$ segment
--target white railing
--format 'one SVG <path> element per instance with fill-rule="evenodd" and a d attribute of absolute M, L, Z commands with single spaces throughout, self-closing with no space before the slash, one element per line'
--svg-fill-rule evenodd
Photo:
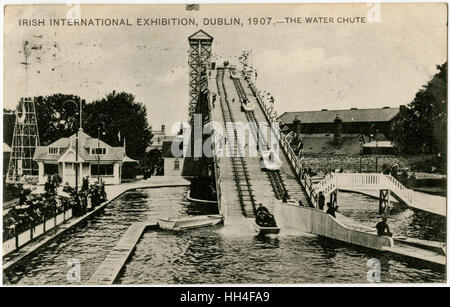
<path fill-rule="evenodd" d="M 324 179 L 315 184 L 315 186 L 318 192 L 323 192 L 324 194 L 328 194 L 334 191 L 337 187 L 337 179 L 334 173 L 330 173 L 332 174 L 327 174 Z"/>
<path fill-rule="evenodd" d="M 404 201 L 408 204 L 413 204 L 414 200 L 414 191 L 410 189 L 407 188 L 403 185 L 391 175 L 384 175 L 385 180 L 387 183 L 387 185 L 392 192 L 393 192 Z"/>
<path fill-rule="evenodd" d="M 279 134 L 280 139 L 279 140 L 281 147 L 285 153 L 288 160 L 293 168 L 295 173 L 303 187 L 312 204 L 317 208 L 318 196 L 318 192 L 313 185 L 309 175 L 305 172 L 302 164 L 298 157 L 295 153 L 285 135 L 281 131 Z M 268 123 L 277 122 L 277 116 L 271 113 L 266 105 L 259 95 L 254 85 L 250 80 L 246 80 L 250 87 L 255 97 L 257 102 L 261 108 L 266 119 Z"/>
<path fill-rule="evenodd" d="M 327 176 L 322 180 L 316 184 L 317 191 L 321 191 L 325 194 L 328 194 L 332 192 L 336 189 L 349 189 L 353 188 L 366 189 L 387 189 L 391 191 L 404 202 L 409 205 L 413 204 L 414 198 L 414 191 L 403 186 L 400 182 L 390 175 L 386 175 L 377 173 L 334 173 Z"/>

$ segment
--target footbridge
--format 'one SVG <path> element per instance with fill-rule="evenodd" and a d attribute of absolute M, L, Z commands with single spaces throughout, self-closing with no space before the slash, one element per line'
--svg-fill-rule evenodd
<path fill-rule="evenodd" d="M 190 113 L 202 113 L 204 119 L 213 124 L 211 128 L 211 145 L 213 152 L 209 165 L 213 166 L 219 210 L 224 217 L 225 228 L 239 231 L 253 219 L 258 204 L 262 203 L 274 214 L 282 229 L 290 228 L 381 251 L 387 251 L 399 255 L 422 260 L 435 264 L 445 265 L 445 245 L 423 240 L 400 240 L 378 235 L 374 231 L 356 227 L 344 220 L 340 220 L 318 209 L 319 192 L 329 195 L 332 202 L 336 202 L 338 189 L 378 189 L 383 196 L 382 203 L 387 209 L 390 195 L 410 206 L 417 206 L 414 193 L 402 185 L 393 177 L 380 174 L 332 174 L 315 184 L 306 171 L 307 166 L 303 164 L 289 137 L 287 126 L 279 121 L 271 103 L 262 98 L 248 74 L 225 61 L 221 67 L 211 62 L 211 47 L 212 37 L 200 30 L 189 38 L 191 48 L 190 59 L 190 78 Z M 279 166 L 272 168 L 263 167 L 262 158 L 268 152 L 276 152 L 275 159 Z M 256 155 L 250 154 L 251 148 L 256 143 Z M 242 126 L 246 127 L 242 134 Z"/>
<path fill-rule="evenodd" d="M 324 179 L 315 184 L 316 192 L 323 192 L 326 196 L 330 195 L 331 200 L 337 201 L 337 190 L 356 191 L 363 191 L 363 193 L 374 196 L 379 192 L 378 198 L 381 212 L 388 208 L 391 201 L 391 196 L 401 203 L 411 208 L 443 216 L 446 216 L 446 209 L 445 198 L 437 196 L 429 195 L 409 189 L 402 184 L 392 176 L 378 173 L 332 173 L 327 175 Z M 369 192 L 375 190 L 375 194 Z"/>

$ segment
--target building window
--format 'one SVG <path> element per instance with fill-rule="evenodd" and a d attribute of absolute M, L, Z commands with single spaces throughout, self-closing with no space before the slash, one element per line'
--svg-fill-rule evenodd
<path fill-rule="evenodd" d="M 91 176 L 99 176 L 97 175 L 104 176 L 113 176 L 114 174 L 114 169 L 113 164 L 101 164 L 99 165 L 95 164 L 91 164 Z"/>
<path fill-rule="evenodd" d="M 91 155 L 106 155 L 106 148 L 91 148 Z"/>
<path fill-rule="evenodd" d="M 175 170 L 179 170 L 180 165 L 179 160 L 175 160 L 173 165 L 173 169 Z"/>
<path fill-rule="evenodd" d="M 55 147 L 49 147 L 48 149 L 48 153 L 51 155 L 59 155 L 59 151 L 60 153 L 59 149 L 61 148 Z"/>

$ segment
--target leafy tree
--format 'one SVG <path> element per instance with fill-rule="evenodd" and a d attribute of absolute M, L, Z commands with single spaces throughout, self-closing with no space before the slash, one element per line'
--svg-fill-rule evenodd
<path fill-rule="evenodd" d="M 92 136 L 97 136 L 99 126 L 104 133 L 100 138 L 111 146 L 123 146 L 125 137 L 126 140 L 126 151 L 127 155 L 134 159 L 142 159 L 145 155 L 145 151 L 151 140 L 151 130 L 147 120 L 147 112 L 146 108 L 142 103 L 136 102 L 133 95 L 125 92 L 117 93 L 114 91 L 104 98 L 93 102 L 94 103 L 87 104 L 83 111 L 84 117 L 84 128 L 85 132 Z"/>
<path fill-rule="evenodd" d="M 78 103 L 80 98 L 74 95 L 58 94 L 54 94 L 46 97 L 40 96 L 35 98 L 35 104 L 37 116 L 37 122 L 40 140 L 41 145 L 45 146 L 48 145 L 62 137 L 67 137 L 75 133 L 79 127 L 79 108 L 73 103 L 67 102 L 65 101 L 72 100 Z"/>
<path fill-rule="evenodd" d="M 124 142 L 124 138 L 126 138 L 126 145 L 127 155 L 135 159 L 141 159 L 145 154 L 145 150 L 150 142 L 151 138 L 151 131 L 147 119 L 147 111 L 143 104 L 134 101 L 134 96 L 126 92 L 117 93 L 114 91 L 104 98 L 88 104 L 83 105 L 82 116 L 82 125 L 85 132 L 93 137 L 97 137 L 99 128 L 104 132 L 99 138 L 112 146 L 123 146 Z M 78 102 L 80 98 L 74 95 L 56 94 L 44 97 L 37 97 L 36 102 L 36 108 L 41 145 L 47 145 L 57 140 L 62 137 L 67 137 L 74 134 L 79 129 L 79 108 L 72 103 L 65 101 L 72 100 Z"/>
<path fill-rule="evenodd" d="M 426 85 L 417 92 L 413 101 L 402 111 L 394 124 L 394 138 L 402 153 L 415 155 L 420 154 L 437 154 L 441 157 L 446 157 L 447 147 L 447 62 L 437 66 L 438 72 Z"/>
<path fill-rule="evenodd" d="M 164 160 L 162 156 L 162 151 L 158 149 L 151 149 L 140 162 L 140 166 L 141 170 L 144 175 L 144 178 L 148 178 L 152 175 L 162 175 L 163 173 L 164 164 Z"/>
<path fill-rule="evenodd" d="M 10 147 L 12 144 L 13 135 L 15 120 L 15 112 L 4 108 L 3 111 L 3 142 L 9 145 Z"/>

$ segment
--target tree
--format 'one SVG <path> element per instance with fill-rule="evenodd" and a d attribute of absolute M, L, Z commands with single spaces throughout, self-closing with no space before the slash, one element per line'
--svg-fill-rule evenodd
<path fill-rule="evenodd" d="M 15 122 L 15 112 L 4 108 L 3 111 L 3 142 L 9 145 L 10 147 L 12 144 L 13 134 Z"/>
<path fill-rule="evenodd" d="M 140 159 L 145 155 L 145 151 L 151 139 L 151 131 L 147 119 L 147 112 L 145 106 L 141 103 L 134 101 L 134 95 L 123 92 L 117 94 L 113 91 L 104 98 L 88 104 L 83 105 L 82 116 L 82 126 L 85 132 L 92 137 L 97 137 L 99 127 L 105 133 L 100 136 L 101 140 L 112 146 L 123 146 L 124 142 L 124 138 L 126 138 L 126 151 L 127 155 L 134 159 Z M 79 108 L 72 103 L 64 103 L 68 100 L 80 101 L 80 97 L 73 95 L 55 94 L 49 96 L 36 98 L 36 107 L 38 126 L 41 145 L 47 145 L 63 137 L 67 137 L 74 134 L 79 127 Z"/>
<path fill-rule="evenodd" d="M 400 113 L 398 118 L 394 124 L 394 139 L 399 148 L 402 153 L 415 155 L 420 154 L 437 154 L 441 157 L 446 157 L 447 147 L 447 62 L 441 65 L 437 65 L 438 73 L 421 89 L 417 92 L 413 101 L 404 109 Z"/>
<path fill-rule="evenodd" d="M 48 145 L 57 140 L 63 137 L 68 137 L 76 132 L 79 127 L 79 107 L 76 107 L 74 103 L 65 102 L 69 100 L 73 100 L 78 103 L 80 97 L 74 95 L 56 94 L 44 97 L 42 96 L 36 97 L 35 102 L 38 129 L 41 145 L 44 146 Z"/>
<path fill-rule="evenodd" d="M 151 149 L 140 162 L 140 167 L 145 179 L 151 176 L 152 175 L 161 175 L 163 174 L 164 164 L 164 159 L 163 159 L 161 150 L 157 149 Z"/>
<path fill-rule="evenodd" d="M 142 103 L 136 102 L 133 95 L 125 92 L 117 93 L 114 91 L 104 98 L 86 105 L 83 111 L 84 116 L 84 129 L 87 134 L 96 137 L 98 132 L 98 127 L 106 133 L 100 139 L 112 146 L 123 146 L 125 138 L 126 140 L 126 151 L 127 155 L 134 159 L 142 159 L 145 155 L 145 151 L 151 140 L 151 131 L 147 119 L 147 112 L 146 108 Z"/>

